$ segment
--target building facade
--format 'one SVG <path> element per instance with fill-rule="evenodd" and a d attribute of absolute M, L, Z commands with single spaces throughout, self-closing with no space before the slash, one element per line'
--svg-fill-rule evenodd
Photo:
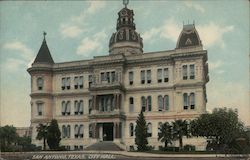
<path fill-rule="evenodd" d="M 62 135 L 62 139 L 61 144 L 72 150 L 83 149 L 99 141 L 112 141 L 124 149 L 128 149 L 135 146 L 135 132 L 136 120 L 141 110 L 143 111 L 147 122 L 149 136 L 148 138 L 149 144 L 157 148 L 163 144 L 158 141 L 158 127 L 166 121 L 170 122 L 179 119 L 183 119 L 190 120 L 206 112 L 206 84 L 209 80 L 208 74 L 207 51 L 203 49 L 202 44 L 194 24 L 184 25 L 177 42 L 176 48 L 172 50 L 160 51 L 147 53 L 143 52 L 143 41 L 139 33 L 136 32 L 136 27 L 134 21 L 134 12 L 126 6 L 119 11 L 117 21 L 116 32 L 111 35 L 109 46 L 109 55 L 103 56 L 97 56 L 90 60 L 84 60 L 60 63 L 54 62 L 47 45 L 45 37 L 36 58 L 28 71 L 31 76 L 31 113 L 32 143 L 42 146 L 42 141 L 36 140 L 36 127 L 41 123 L 48 123 L 52 119 L 57 119 Z M 204 140 L 200 139 L 186 139 L 183 143 L 196 144 L 198 148 L 204 146 Z"/>

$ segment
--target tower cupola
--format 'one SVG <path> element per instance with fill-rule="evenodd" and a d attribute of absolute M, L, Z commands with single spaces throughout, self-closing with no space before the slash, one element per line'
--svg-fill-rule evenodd
<path fill-rule="evenodd" d="M 125 7 L 118 12 L 118 16 L 116 30 L 118 30 L 114 33 L 113 33 L 110 39 L 109 46 L 109 50 L 110 54 L 123 54 L 127 55 L 134 54 L 142 53 L 143 44 L 142 39 L 138 33 L 136 31 L 136 27 L 134 21 L 134 11 L 127 8 L 128 2 L 128 0 L 124 0 L 123 2 L 125 6 Z"/>

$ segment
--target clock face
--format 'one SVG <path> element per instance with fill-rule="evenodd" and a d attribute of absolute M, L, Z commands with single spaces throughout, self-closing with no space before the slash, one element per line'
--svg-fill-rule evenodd
<path fill-rule="evenodd" d="M 125 10 L 124 9 L 121 13 L 121 15 L 124 15 L 122 16 L 127 15 L 127 11 Z"/>

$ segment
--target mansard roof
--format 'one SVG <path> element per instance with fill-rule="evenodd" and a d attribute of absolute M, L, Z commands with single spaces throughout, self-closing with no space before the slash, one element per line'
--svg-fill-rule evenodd
<path fill-rule="evenodd" d="M 195 25 L 193 24 L 187 24 L 189 25 L 184 25 L 183 28 L 182 32 L 180 34 L 178 39 L 176 48 L 192 47 L 195 46 L 202 46 L 201 39 L 200 41 L 199 35 L 196 29 L 195 30 Z"/>
<path fill-rule="evenodd" d="M 49 50 L 48 46 L 47 45 L 45 37 L 44 39 L 41 46 L 35 59 L 33 63 L 46 63 L 53 64 L 54 62 Z"/>

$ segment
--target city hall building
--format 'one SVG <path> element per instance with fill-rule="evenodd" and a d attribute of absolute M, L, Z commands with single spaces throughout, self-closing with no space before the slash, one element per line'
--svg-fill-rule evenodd
<path fill-rule="evenodd" d="M 148 136 L 149 145 L 154 146 L 156 149 L 164 144 L 158 141 L 158 137 L 159 127 L 165 122 L 170 122 L 179 119 L 190 120 L 206 112 L 206 105 L 207 101 L 206 90 L 206 84 L 209 80 L 208 74 L 207 51 L 203 49 L 202 43 L 194 24 L 183 25 L 183 28 L 176 43 L 176 48 L 172 50 L 157 51 L 147 53 L 143 52 L 143 39 L 136 30 L 136 26 L 134 22 L 134 12 L 125 6 L 118 13 L 116 31 L 110 36 L 109 47 L 109 54 L 102 56 L 96 56 L 90 60 L 83 60 L 59 63 L 54 62 L 46 42 L 45 35 L 40 49 L 32 65 L 28 70 L 31 77 L 31 113 L 32 143 L 42 147 L 43 141 L 36 140 L 37 132 L 37 126 L 41 123 L 48 123 L 53 119 L 57 119 L 61 133 L 61 144 L 71 150 L 80 150 L 102 141 L 110 141 L 122 148 L 128 150 L 132 148 L 136 149 L 135 140 L 135 134 L 136 120 L 140 112 L 143 111 L 146 119 L 148 130 Z M 204 139 L 192 138 L 190 139 L 184 139 L 184 145 L 189 144 L 196 145 L 196 149 L 202 149 L 205 145 Z"/>

